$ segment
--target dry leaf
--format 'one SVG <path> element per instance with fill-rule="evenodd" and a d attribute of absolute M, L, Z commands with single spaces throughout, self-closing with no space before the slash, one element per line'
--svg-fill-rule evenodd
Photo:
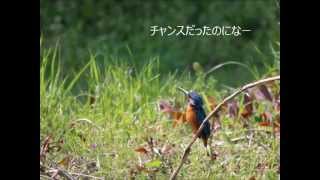
<path fill-rule="evenodd" d="M 272 126 L 272 123 L 267 121 L 262 121 L 264 122 L 259 122 L 259 125 L 262 126 Z"/>
<path fill-rule="evenodd" d="M 250 89 L 248 89 L 248 92 L 257 100 L 267 100 L 271 102 L 272 102 L 272 96 L 268 89 L 265 85 L 260 85 L 259 87 L 255 87 Z"/>
<path fill-rule="evenodd" d="M 174 151 L 173 146 L 166 144 L 162 147 L 161 152 L 163 155 L 169 155 L 173 154 Z"/>
<path fill-rule="evenodd" d="M 237 102 L 234 100 L 229 100 L 231 101 L 227 102 L 228 113 L 230 117 L 234 118 L 237 117 L 239 110 L 239 108 Z"/>
<path fill-rule="evenodd" d="M 159 108 L 161 112 L 166 113 L 170 115 L 170 118 L 174 120 L 173 127 L 176 127 L 176 125 L 182 123 L 186 121 L 185 114 L 185 113 L 178 111 L 175 110 L 169 103 L 169 102 L 163 100 L 159 102 Z"/>
<path fill-rule="evenodd" d="M 171 119 L 172 117 L 174 121 L 173 126 L 174 127 L 176 127 L 177 124 L 180 124 L 186 122 L 186 118 L 185 113 L 184 113 L 177 111 L 173 111 L 170 113 Z"/>
<path fill-rule="evenodd" d="M 59 172 L 60 171 L 56 169 L 51 171 L 52 173 L 51 177 L 52 179 L 56 179 L 57 176 Z"/>
<path fill-rule="evenodd" d="M 272 114 L 268 112 L 263 112 L 265 113 L 261 113 L 260 116 L 260 117 L 262 121 L 260 122 L 259 123 L 260 126 L 272 126 L 272 121 L 271 123 L 272 119 Z"/>
<path fill-rule="evenodd" d="M 244 95 L 244 99 L 243 104 L 244 102 L 244 108 L 242 112 L 241 111 L 241 115 L 243 118 L 247 118 L 251 116 L 253 112 L 252 98 L 251 97 L 249 94 L 250 93 L 245 93 Z"/>
<path fill-rule="evenodd" d="M 49 146 L 51 142 L 52 138 L 51 135 L 48 135 L 45 139 L 43 144 L 40 149 L 40 159 L 44 159 L 46 158 L 46 154 L 49 152 Z"/>
<path fill-rule="evenodd" d="M 145 163 L 145 167 L 150 168 L 159 168 L 161 166 L 162 162 L 161 160 L 155 159 L 156 160 L 152 160 Z"/>
<path fill-rule="evenodd" d="M 173 107 L 171 106 L 169 102 L 162 100 L 159 102 L 159 107 L 160 111 L 165 113 L 169 113 L 173 111 Z"/>
<path fill-rule="evenodd" d="M 142 147 L 138 147 L 140 148 L 135 149 L 135 151 L 143 154 L 147 154 L 149 152 L 145 149 L 147 148 Z"/>
<path fill-rule="evenodd" d="M 71 159 L 71 155 L 70 157 L 69 155 L 65 157 L 60 161 L 59 160 L 58 165 L 63 166 L 66 168 L 68 168 L 72 158 Z"/>
<path fill-rule="evenodd" d="M 264 112 L 260 114 L 260 116 L 263 122 L 264 121 L 271 121 L 272 119 L 272 114 L 268 112 Z"/>
<path fill-rule="evenodd" d="M 260 84 L 259 89 L 266 99 L 270 101 L 271 102 L 272 102 L 272 98 L 273 100 L 271 92 L 269 90 L 266 85 L 261 85 Z"/>

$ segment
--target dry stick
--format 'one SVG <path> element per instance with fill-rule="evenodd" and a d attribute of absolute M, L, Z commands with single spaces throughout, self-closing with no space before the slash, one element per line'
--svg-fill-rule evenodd
<path fill-rule="evenodd" d="M 276 76 L 272 77 L 264 79 L 251 83 L 247 84 L 243 86 L 237 90 L 232 94 L 224 99 L 221 103 L 216 106 L 213 111 L 210 112 L 210 113 L 204 120 L 197 131 L 195 136 L 194 136 L 189 144 L 185 149 L 181 160 L 179 165 L 172 174 L 170 178 L 170 180 L 175 180 L 178 173 L 186 160 L 188 155 L 189 155 L 191 148 L 191 147 L 197 139 L 204 126 L 204 125 L 222 106 L 223 105 L 230 100 L 239 94 L 247 89 L 266 83 L 271 81 L 280 80 L 280 76 Z"/>
<path fill-rule="evenodd" d="M 90 175 L 79 173 L 70 173 L 70 174 L 79 176 L 88 177 L 94 179 L 99 179 L 103 180 L 105 179 L 101 177 L 97 177 Z"/>
<path fill-rule="evenodd" d="M 70 175 L 75 175 L 79 176 L 88 177 L 94 179 L 103 179 L 101 180 L 105 179 L 101 177 L 97 177 L 90 175 L 88 175 L 80 173 L 69 173 L 66 171 L 59 168 L 55 169 L 57 168 L 50 168 L 43 165 L 40 165 L 40 167 L 46 168 L 52 171 L 57 171 L 57 175 L 58 174 L 64 177 L 68 180 L 74 180 L 74 178 Z M 51 178 L 40 174 L 40 177 L 46 177 L 50 179 L 53 179 Z"/>
<path fill-rule="evenodd" d="M 55 169 L 57 170 L 59 175 L 64 177 L 68 180 L 75 180 L 68 172 L 61 169 Z"/>

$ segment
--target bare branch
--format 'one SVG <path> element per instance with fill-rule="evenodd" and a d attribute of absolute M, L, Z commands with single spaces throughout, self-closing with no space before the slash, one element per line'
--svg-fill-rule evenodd
<path fill-rule="evenodd" d="M 86 177 L 94 179 L 99 179 L 103 180 L 105 178 L 101 177 L 97 177 L 90 175 L 80 173 L 76 173 L 68 172 L 65 170 L 59 168 L 55 168 L 47 167 L 43 165 L 40 165 L 40 166 L 49 170 L 49 172 L 54 172 L 59 175 L 64 177 L 68 180 L 75 180 L 75 178 L 70 175 L 74 175 L 79 176 Z M 39 175 L 44 177 L 46 178 L 49 176 Z M 51 178 L 49 177 L 49 179 L 53 179 Z"/>
<path fill-rule="evenodd" d="M 90 175 L 79 173 L 70 173 L 70 174 L 79 176 L 88 177 L 94 179 L 99 179 L 104 180 L 104 178 L 102 177 L 97 177 Z"/>
<path fill-rule="evenodd" d="M 271 81 L 280 80 L 280 76 L 276 76 L 272 77 L 264 79 L 251 83 L 245 85 L 240 88 L 234 92 L 234 93 L 227 97 L 220 103 L 215 107 L 213 111 L 211 111 L 207 117 L 204 120 L 200 126 L 196 134 L 192 139 L 188 146 L 185 149 L 181 160 L 179 165 L 172 174 L 170 178 L 170 180 L 175 180 L 178 173 L 182 167 L 186 160 L 188 155 L 190 154 L 191 148 L 191 147 L 197 139 L 197 138 L 204 127 L 204 124 L 216 113 L 217 113 L 220 108 L 227 102 L 235 97 L 242 92 L 250 88 L 266 83 Z"/>
<path fill-rule="evenodd" d="M 55 169 L 57 170 L 59 175 L 64 177 L 68 180 L 75 180 L 67 171 L 60 169 Z"/>

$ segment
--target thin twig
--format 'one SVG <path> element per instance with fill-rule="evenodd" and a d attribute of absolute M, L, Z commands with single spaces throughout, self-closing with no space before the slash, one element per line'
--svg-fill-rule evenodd
<path fill-rule="evenodd" d="M 103 180 L 105 179 L 101 177 L 97 177 L 90 175 L 79 173 L 71 173 L 69 174 L 80 176 L 87 177 L 95 179 L 99 179 Z"/>
<path fill-rule="evenodd" d="M 248 146 L 250 148 L 252 143 L 253 135 L 253 133 L 251 133 L 247 138 L 249 139 Z"/>
<path fill-rule="evenodd" d="M 239 94 L 247 89 L 266 83 L 271 81 L 280 80 L 280 76 L 275 76 L 273 77 L 264 79 L 251 83 L 247 84 L 243 86 L 237 90 L 232 94 L 226 98 L 219 104 L 215 107 L 213 111 L 212 110 L 204 120 L 200 126 L 196 134 L 192 139 L 188 146 L 185 149 L 183 154 L 179 165 L 172 174 L 170 178 L 170 180 L 175 180 L 177 175 L 182 167 L 186 160 L 188 155 L 190 154 L 191 148 L 191 147 L 197 139 L 197 138 L 204 127 L 204 124 L 216 113 L 217 113 L 220 108 L 227 102 L 232 99 Z"/>
<path fill-rule="evenodd" d="M 242 137 L 234 138 L 229 141 L 234 142 L 241 140 L 246 139 L 247 139 L 247 137 L 243 137 L 245 136 Z"/>
<path fill-rule="evenodd" d="M 43 178 L 51 180 L 52 178 L 48 176 L 44 175 L 41 175 L 40 173 L 40 178 Z"/>
<path fill-rule="evenodd" d="M 68 172 L 61 169 L 55 169 L 57 170 L 59 175 L 64 177 L 68 180 L 75 180 Z"/>
<path fill-rule="evenodd" d="M 70 175 L 73 175 L 87 177 L 94 179 L 100 179 L 104 180 L 105 179 L 101 177 L 97 177 L 90 175 L 88 175 L 80 173 L 76 173 L 68 172 L 62 169 L 58 168 L 53 168 L 42 165 L 39 165 L 42 167 L 48 169 L 48 170 L 53 172 L 57 172 L 57 174 L 64 177 L 68 180 L 75 180 L 75 178 Z M 51 179 L 50 177 L 49 179 Z"/>

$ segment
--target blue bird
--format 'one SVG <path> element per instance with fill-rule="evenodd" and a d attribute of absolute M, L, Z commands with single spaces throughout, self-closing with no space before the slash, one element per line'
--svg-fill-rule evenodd
<path fill-rule="evenodd" d="M 206 116 L 206 114 L 203 108 L 203 102 L 202 98 L 197 92 L 193 91 L 189 92 L 179 87 L 178 89 L 180 90 L 187 96 L 188 100 L 187 111 L 186 109 L 185 117 L 186 121 L 191 125 L 193 134 L 196 134 L 197 131 L 204 120 Z M 208 139 L 210 135 L 211 130 L 210 127 L 211 127 L 209 121 L 205 121 L 207 122 L 204 125 L 204 127 L 199 135 L 199 138 L 201 138 L 206 149 L 208 144 Z"/>

